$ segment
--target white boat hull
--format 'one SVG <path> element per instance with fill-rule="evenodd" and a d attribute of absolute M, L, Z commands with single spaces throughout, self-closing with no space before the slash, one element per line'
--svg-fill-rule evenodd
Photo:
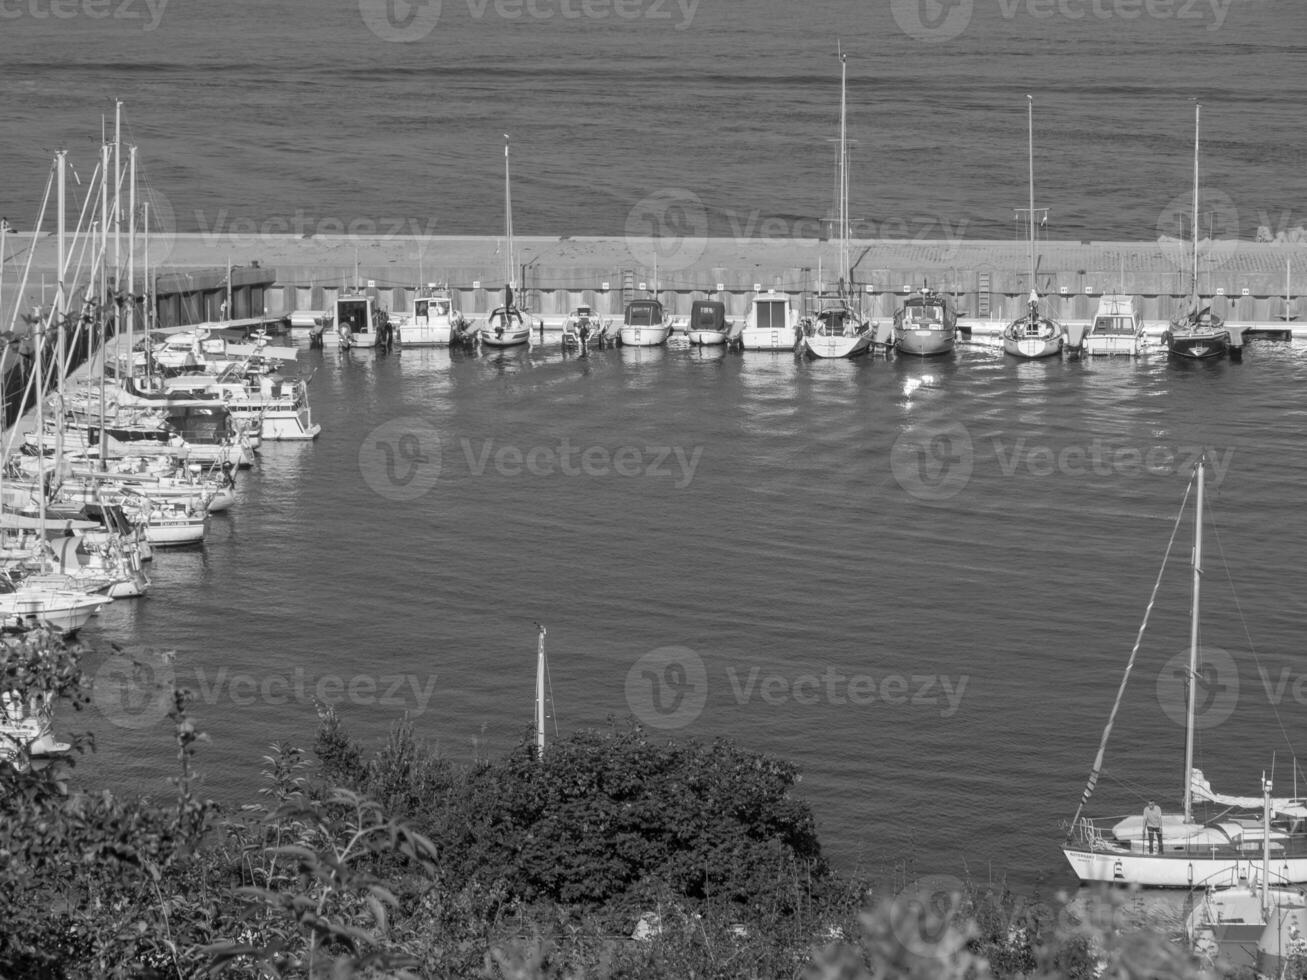
<path fill-rule="evenodd" d="M 853 357 L 866 352 L 871 345 L 871 336 L 868 332 L 853 336 L 831 336 L 817 335 L 804 337 L 805 348 L 813 357 L 837 359 Z"/>
<path fill-rule="evenodd" d="M 666 342 L 671 332 L 671 326 L 623 326 L 620 330 L 620 343 L 625 346 L 646 347 L 659 346 Z"/>
<path fill-rule="evenodd" d="M 797 341 L 796 331 L 792 328 L 756 328 L 743 330 L 741 334 L 741 347 L 746 350 L 773 351 L 794 351 Z"/>
<path fill-rule="evenodd" d="M 1261 873 L 1262 863 L 1260 849 L 1250 850 L 1242 857 L 1226 856 L 1212 857 L 1195 854 L 1152 855 L 1109 850 L 1103 851 L 1064 847 L 1062 851 L 1081 882 L 1126 884 L 1162 888 L 1229 887 L 1237 885 L 1241 878 L 1249 879 Z M 1307 855 L 1290 857 L 1272 857 L 1268 881 L 1281 885 L 1307 883 Z"/>
<path fill-rule="evenodd" d="M 146 539 L 153 547 L 169 547 L 193 545 L 202 543 L 208 529 L 208 518 L 199 519 L 194 518 L 153 520 L 145 526 Z"/>
<path fill-rule="evenodd" d="M 103 595 L 92 595 L 69 592 L 52 593 L 45 590 L 24 590 L 21 586 L 15 592 L 0 594 L 0 619 L 26 621 L 31 617 L 66 636 L 77 632 L 105 605 L 113 601 L 110 597 Z"/>
<path fill-rule="evenodd" d="M 689 342 L 694 345 L 703 346 L 710 346 L 725 345 L 727 338 L 726 332 L 714 330 L 690 330 L 687 335 Z"/>
<path fill-rule="evenodd" d="M 1063 348 L 1063 340 L 1061 336 L 1051 338 L 1027 337 L 1019 338 L 1005 337 L 1003 344 L 1005 351 L 1010 355 L 1026 359 L 1040 359 L 1060 355 Z"/>

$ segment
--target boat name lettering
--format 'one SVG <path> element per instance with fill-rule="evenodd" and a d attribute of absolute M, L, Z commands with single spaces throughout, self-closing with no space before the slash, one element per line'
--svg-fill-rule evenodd
<path fill-rule="evenodd" d="M 672 26 L 677 30 L 687 30 L 693 21 L 700 0 L 650 0 L 467 0 L 469 12 L 474 20 L 481 21 L 492 4 L 496 16 L 506 20 L 516 20 L 524 17 L 534 20 L 548 20 L 558 17 L 567 20 L 603 20 L 611 16 L 624 20 L 672 20 L 672 7 L 680 12 L 682 19 Z"/>
<path fill-rule="evenodd" d="M 523 475 L 548 476 L 558 473 L 568 477 L 601 477 L 614 474 L 623 477 L 673 478 L 675 489 L 685 489 L 691 484 L 703 453 L 703 446 L 696 446 L 688 451 L 682 446 L 623 446 L 613 449 L 603 446 L 577 446 L 565 436 L 556 446 L 536 445 L 527 449 L 511 444 L 496 445 L 493 439 L 483 440 L 477 447 L 471 439 L 463 438 L 461 442 L 469 471 L 474 476 L 483 476 L 489 467 L 500 476 L 515 477 Z"/>
<path fill-rule="evenodd" d="M 959 675 L 956 679 L 947 675 L 887 674 L 878 679 L 868 674 L 845 674 L 834 667 L 827 667 L 822 674 L 806 673 L 790 677 L 779 674 L 762 675 L 761 667 L 751 667 L 744 679 L 734 666 L 725 669 L 736 703 L 743 705 L 753 700 L 755 695 L 768 705 L 778 706 L 789 701 L 806 706 L 817 704 L 867 706 L 878 700 L 890 706 L 939 706 L 943 700 L 940 717 L 949 718 L 958 712 L 970 675 Z"/>
<path fill-rule="evenodd" d="M 12 20 L 27 16 L 37 20 L 52 18 L 58 20 L 67 20 L 82 16 L 92 19 L 137 20 L 149 18 L 141 30 L 151 33 L 158 27 L 169 0 L 109 0 L 0 0 L 0 20 Z M 138 7 L 144 7 L 147 13 L 143 13 Z"/>
<path fill-rule="evenodd" d="M 1207 27 L 1208 31 L 1219 29 L 1224 23 L 1234 0 L 997 0 L 1004 19 L 1011 20 L 1024 9 L 1029 16 L 1038 19 L 1047 19 L 1060 16 L 1070 20 L 1080 20 L 1090 16 L 1098 20 L 1119 19 L 1129 21 L 1145 16 L 1155 20 L 1204 20 L 1209 8 L 1214 22 Z"/>
<path fill-rule="evenodd" d="M 1235 450 L 1195 445 L 1111 446 L 1098 437 L 1085 444 L 1074 444 L 1055 449 L 1049 445 L 1029 444 L 1024 436 L 1009 444 L 996 437 L 990 437 L 1002 476 L 1012 477 L 1021 469 L 1036 477 L 1046 477 L 1058 473 L 1068 476 L 1166 476 L 1191 473 L 1201 457 L 1206 454 L 1216 484 L 1220 483 L 1232 462 Z"/>

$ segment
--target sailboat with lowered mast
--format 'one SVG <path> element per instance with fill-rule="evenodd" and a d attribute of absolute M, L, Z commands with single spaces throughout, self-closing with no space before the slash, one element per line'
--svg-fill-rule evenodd
<path fill-rule="evenodd" d="M 504 303 L 489 314 L 486 325 L 477 335 L 484 346 L 500 348 L 511 347 L 529 343 L 532 324 L 530 318 L 515 304 L 516 271 L 514 257 L 509 164 L 509 136 L 505 133 L 505 201 L 506 223 L 505 252 L 505 292 Z"/>
<path fill-rule="evenodd" d="M 1004 350 L 1009 354 L 1023 359 L 1037 359 L 1061 355 L 1067 336 L 1066 327 L 1052 318 L 1040 313 L 1036 279 L 1035 242 L 1036 234 L 1033 171 L 1033 98 L 1027 94 L 1028 110 L 1029 230 L 1029 257 L 1030 291 L 1027 303 L 1027 312 L 1007 326 L 1002 334 Z"/>

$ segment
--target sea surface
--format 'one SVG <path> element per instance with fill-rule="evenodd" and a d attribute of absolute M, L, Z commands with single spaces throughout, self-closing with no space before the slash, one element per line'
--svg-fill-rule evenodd
<path fill-rule="evenodd" d="M 1179 801 L 1185 748 L 1177 657 L 1188 657 L 1192 505 L 1176 527 L 1194 459 L 1209 453 L 1202 642 L 1209 667 L 1198 735 L 1198 762 L 1219 791 L 1255 795 L 1264 769 L 1289 791 L 1307 711 L 1301 638 L 1307 591 L 1302 400 L 1307 352 L 1283 343 L 1253 342 L 1242 364 L 1170 364 L 1165 359 L 1016 362 L 995 349 L 968 345 L 943 360 L 804 361 L 788 354 L 621 348 L 565 358 L 553 344 L 488 356 L 438 349 L 300 353 L 322 435 L 314 444 L 267 444 L 202 549 L 157 554 L 148 597 L 107 606 L 85 637 L 119 644 L 161 670 L 125 680 L 122 656 L 104 651 L 88 663 L 100 685 L 91 713 L 59 720 L 93 729 L 100 747 L 87 777 L 122 788 L 165 793 L 174 753 L 152 683 L 171 679 L 197 692 L 208 791 L 229 803 L 253 798 L 270 744 L 311 745 L 318 700 L 334 704 L 350 730 L 375 745 L 407 711 L 418 733 L 460 761 L 501 753 L 527 736 L 533 717 L 537 625 L 546 625 L 552 732 L 640 721 L 653 736 L 720 738 L 795 761 L 831 859 L 899 884 L 926 873 L 1005 880 L 1023 888 L 1071 884 L 1057 846 L 1077 804 L 1172 532 L 1174 548 L 1111 742 L 1091 813 L 1136 813 L 1147 797 Z M 167 666 L 152 651 L 176 651 Z"/>
<path fill-rule="evenodd" d="M 175 654 L 171 675 L 197 692 L 208 789 L 231 803 L 251 799 L 270 743 L 310 744 L 319 696 L 359 735 L 376 743 L 406 710 L 420 733 L 457 759 L 479 758 L 511 748 L 531 724 L 537 622 L 545 623 L 558 730 L 642 720 L 654 733 L 719 738 L 797 761 L 828 852 L 839 865 L 903 883 L 925 873 L 1068 884 L 1057 844 L 1079 798 L 1200 446 L 1214 455 L 1204 642 L 1233 656 L 1199 741 L 1205 771 L 1220 791 L 1254 794 L 1263 768 L 1288 787 L 1307 709 L 1301 639 L 1307 592 L 1302 348 L 1254 342 L 1241 365 L 1119 361 L 1019 363 L 971 346 L 942 361 L 802 362 L 789 355 L 619 350 L 566 359 L 550 347 L 494 357 L 446 351 L 302 351 L 320 440 L 267 446 L 203 549 L 158 555 L 148 598 L 107 607 L 87 640 Z M 118 100 L 153 212 L 185 232 L 500 234 L 504 133 L 513 139 L 515 232 L 526 235 L 678 234 L 685 213 L 649 212 L 649 200 L 698 201 L 710 235 L 807 237 L 832 209 L 841 48 L 846 53 L 855 237 L 1008 239 L 1025 234 L 1012 209 L 1027 205 L 1027 97 L 1033 97 L 1036 205 L 1050 208 L 1045 236 L 1138 241 L 1183 231 L 1191 190 L 1195 98 L 1203 103 L 1201 231 L 1219 236 L 1295 233 L 1307 220 L 1305 5 L 1287 0 L 844 2 L 582 0 L 203 4 L 27 0 L 0 13 L 0 77 L 7 105 L 0 142 L 0 212 L 22 231 L 33 227 L 56 149 L 64 147 L 85 184 Z M 1184 763 L 1171 660 L 1188 644 L 1188 528 L 1182 528 L 1094 799 L 1096 812 L 1138 812 L 1147 796 L 1178 800 Z M 114 702 L 115 658 L 101 649 L 99 703 L 67 727 L 90 726 L 100 747 L 85 777 L 123 789 L 166 793 L 174 751 L 151 698 Z"/>
<path fill-rule="evenodd" d="M 1050 209 L 1042 234 L 1060 240 L 1148 240 L 1189 230 L 1195 99 L 1203 102 L 1201 233 L 1224 237 L 1287 234 L 1307 224 L 1306 5 L 1291 0 L 894 0 L 795 3 L 778 0 L 366 0 L 240 0 L 214 5 L 148 0 L 22 0 L 0 12 L 0 73 L 7 107 L 0 142 L 0 212 L 22 231 L 33 227 L 55 151 L 63 146 L 84 178 L 94 169 L 100 133 L 114 134 L 114 99 L 123 100 L 123 140 L 137 146 L 142 193 L 177 232 L 502 234 L 502 139 L 512 136 L 515 233 L 523 235 L 685 235 L 811 238 L 834 208 L 840 74 L 837 46 L 848 56 L 848 137 L 852 141 L 850 214 L 853 238 L 1025 238 L 1017 208 L 1027 208 L 1027 94 L 1033 99 L 1036 207 Z M 649 209 L 670 195 L 689 209 Z"/>

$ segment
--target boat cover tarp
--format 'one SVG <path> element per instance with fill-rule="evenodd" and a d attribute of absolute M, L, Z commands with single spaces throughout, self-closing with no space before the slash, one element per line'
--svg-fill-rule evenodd
<path fill-rule="evenodd" d="M 1199 769 L 1195 768 L 1191 771 L 1191 793 L 1197 799 L 1216 803 L 1222 805 L 1260 811 L 1264 805 L 1263 797 L 1247 797 L 1216 793 L 1211 787 L 1210 783 Z M 1272 810 L 1277 813 L 1295 817 L 1307 817 L 1307 806 L 1301 798 L 1278 798 L 1272 797 L 1270 801 Z"/>

